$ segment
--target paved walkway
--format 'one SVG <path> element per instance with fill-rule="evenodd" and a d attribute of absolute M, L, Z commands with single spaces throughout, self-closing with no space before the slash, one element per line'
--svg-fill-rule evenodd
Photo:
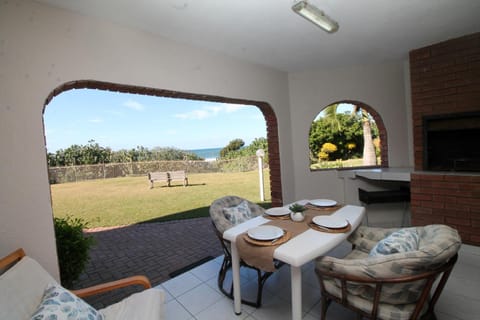
<path fill-rule="evenodd" d="M 81 288 L 138 274 L 147 275 L 153 287 L 171 278 L 169 274 L 209 256 L 216 257 L 223 254 L 220 244 L 211 225 L 211 219 L 208 217 L 156 223 L 147 223 L 122 227 L 90 229 L 87 233 L 95 238 L 96 243 L 90 251 L 90 260 L 85 271 L 76 283 L 74 288 Z M 126 290 L 118 290 L 112 293 L 103 294 L 85 299 L 96 308 L 100 308 L 120 300 L 127 295 L 140 289 L 133 287 Z"/>

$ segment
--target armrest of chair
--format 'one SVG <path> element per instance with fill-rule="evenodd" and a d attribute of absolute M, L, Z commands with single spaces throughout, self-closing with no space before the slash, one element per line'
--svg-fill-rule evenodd
<path fill-rule="evenodd" d="M 79 297 L 85 297 L 102 293 L 114 290 L 133 285 L 142 285 L 146 289 L 151 288 L 151 284 L 148 278 L 141 275 L 136 275 L 138 276 L 133 276 L 114 281 L 101 284 L 81 289 L 76 290 L 72 290 L 73 293 Z"/>

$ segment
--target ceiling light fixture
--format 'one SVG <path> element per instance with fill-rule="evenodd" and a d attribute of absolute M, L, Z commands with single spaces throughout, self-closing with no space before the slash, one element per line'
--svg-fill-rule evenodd
<path fill-rule="evenodd" d="M 304 18 L 318 26 L 324 30 L 329 33 L 333 33 L 337 31 L 339 27 L 338 23 L 326 15 L 325 15 L 323 11 L 312 5 L 307 3 L 307 1 L 300 1 L 292 6 L 292 10 Z"/>

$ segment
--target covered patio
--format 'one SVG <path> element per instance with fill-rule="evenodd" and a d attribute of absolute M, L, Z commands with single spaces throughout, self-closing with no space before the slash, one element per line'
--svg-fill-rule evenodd
<path fill-rule="evenodd" d="M 134 5 L 127 1 L 14 0 L 0 2 L 0 186 L 0 257 L 21 247 L 40 263 L 54 278 L 59 279 L 50 189 L 47 166 L 43 110 L 48 102 L 63 91 L 91 87 L 115 91 L 137 89 L 132 93 L 255 105 L 262 111 L 268 128 L 271 203 L 276 206 L 302 199 L 328 198 L 345 204 L 360 205 L 358 190 L 383 191 L 389 186 L 375 178 L 358 177 L 353 170 L 310 170 L 308 134 L 313 120 L 326 106 L 345 100 L 371 108 L 384 125 L 380 128 L 382 161 L 377 169 L 409 172 L 410 204 L 406 209 L 411 225 L 446 224 L 458 230 L 463 242 L 458 262 L 436 309 L 439 319 L 470 319 L 478 317 L 480 302 L 478 298 L 480 255 L 480 180 L 478 152 L 463 152 L 479 149 L 471 139 L 443 139 L 448 133 L 432 138 L 436 131 L 448 131 L 453 123 L 460 129 L 480 114 L 480 19 L 480 4 L 478 0 L 446 1 L 310 1 L 338 21 L 340 28 L 336 33 L 325 33 L 292 12 L 293 2 L 269 0 L 224 2 L 212 1 L 137 1 Z M 170 280 L 159 276 L 153 280 L 168 293 L 167 310 L 169 319 L 288 319 L 288 266 L 267 283 L 264 307 L 257 310 L 246 308 L 240 317 L 233 316 L 231 303 L 215 289 L 218 257 Z M 316 319 L 319 311 L 317 284 L 310 265 L 305 267 L 304 319 Z M 368 207 L 370 223 L 380 218 L 382 223 L 393 225 L 405 206 Z M 171 253 L 156 248 L 149 258 L 160 266 Z M 135 267 L 128 257 L 114 266 L 121 276 Z M 328 316 L 333 319 L 348 319 L 351 315 L 334 306 Z M 167 224 L 177 234 L 172 241 L 189 238 L 187 229 Z M 201 256 L 216 256 L 218 246 L 212 243 Z M 246 288 L 251 278 L 249 274 L 243 274 Z M 473 132 L 479 133 L 478 121 L 474 121 Z M 212 228 L 203 225 L 199 228 L 208 232 Z M 344 247 L 334 253 L 341 255 Z"/>
<path fill-rule="evenodd" d="M 102 242 L 91 253 L 92 258 L 85 272 L 75 287 L 79 288 L 136 274 L 146 274 L 152 280 L 151 284 L 166 291 L 166 319 L 187 320 L 223 320 L 232 319 L 275 320 L 290 319 L 290 272 L 288 266 L 284 266 L 266 282 L 262 307 L 258 309 L 243 305 L 241 316 L 236 316 L 233 311 L 233 302 L 221 293 L 217 285 L 217 278 L 223 257 L 219 243 L 211 228 L 210 217 L 178 221 L 146 224 L 124 228 L 111 229 L 95 237 Z M 459 253 L 459 259 L 436 308 L 437 320 L 473 320 L 480 312 L 480 300 L 477 294 L 477 289 L 480 285 L 480 276 L 477 271 L 480 261 L 480 250 L 479 246 L 463 245 Z M 303 320 L 320 319 L 320 287 L 314 271 L 314 264 L 310 263 L 303 268 Z M 135 290 L 125 289 L 101 295 L 86 300 L 96 307 L 100 308 L 120 300 Z M 251 299 L 256 295 L 256 274 L 250 269 L 242 269 L 242 294 Z M 346 320 L 351 319 L 356 315 L 340 306 L 333 304 L 327 314 L 327 319 Z M 196 263 L 202 259 L 215 254 L 214 259 L 188 269 L 170 279 L 170 273 Z M 350 249 L 349 243 L 344 243 L 328 254 L 342 258 Z M 182 237 L 177 242 L 165 243 L 163 237 L 168 237 L 175 233 L 181 233 Z M 231 272 L 226 280 L 231 282 Z M 373 220 L 373 225 L 381 222 Z"/>

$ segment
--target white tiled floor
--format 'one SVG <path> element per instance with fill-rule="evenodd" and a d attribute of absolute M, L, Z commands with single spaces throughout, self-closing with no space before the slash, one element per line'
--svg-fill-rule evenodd
<path fill-rule="evenodd" d="M 287 264 L 267 280 L 264 290 L 263 303 L 262 307 L 257 309 L 243 305 L 241 316 L 236 316 L 233 311 L 233 301 L 227 298 L 217 289 L 217 276 L 223 257 L 219 257 L 189 271 L 158 286 L 166 291 L 166 320 L 173 320 L 271 320 L 291 319 L 290 289 L 290 270 Z M 463 320 L 477 319 L 480 312 L 480 299 L 477 292 L 480 287 L 480 247 L 463 245 L 459 254 L 459 259 L 436 307 L 437 320 Z M 303 311 L 305 320 L 320 319 L 320 296 L 318 282 L 314 273 L 314 266 L 312 262 L 303 268 Z M 242 295 L 247 297 L 256 295 L 256 274 L 248 269 L 242 269 Z M 327 319 L 343 320 L 355 318 L 351 312 L 333 303 L 329 308 L 327 314 Z M 343 256 L 350 246 L 346 243 L 329 253 L 336 256 Z"/>

